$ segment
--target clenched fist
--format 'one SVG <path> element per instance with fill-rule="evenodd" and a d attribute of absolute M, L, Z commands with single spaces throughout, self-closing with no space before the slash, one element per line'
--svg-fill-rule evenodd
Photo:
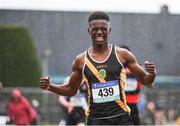
<path fill-rule="evenodd" d="M 145 61 L 144 65 L 145 63 L 145 68 L 148 73 L 153 76 L 155 76 L 157 73 L 155 64 L 151 62 L 147 61 Z"/>
<path fill-rule="evenodd" d="M 46 90 L 48 90 L 50 88 L 50 84 L 49 77 L 41 77 L 40 80 L 40 85 L 39 85 L 41 89 Z"/>

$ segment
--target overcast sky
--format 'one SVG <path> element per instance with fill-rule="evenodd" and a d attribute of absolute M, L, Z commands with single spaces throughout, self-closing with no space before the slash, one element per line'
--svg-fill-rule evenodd
<path fill-rule="evenodd" d="M 180 14 L 180 0 L 0 0 L 0 9 L 11 9 L 30 10 L 37 10 L 64 11 L 90 11 L 99 10 L 113 12 L 122 12 L 141 13 L 159 13 L 160 11 L 160 7 L 164 4 L 168 5 L 170 13 L 179 14 Z"/>

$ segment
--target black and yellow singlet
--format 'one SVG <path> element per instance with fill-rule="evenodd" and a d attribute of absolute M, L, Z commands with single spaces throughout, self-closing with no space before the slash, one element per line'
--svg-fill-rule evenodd
<path fill-rule="evenodd" d="M 89 52 L 89 48 L 85 53 L 85 62 L 84 66 L 83 71 L 84 76 L 87 82 L 88 88 L 88 96 L 89 94 L 88 101 L 88 108 L 89 106 L 88 113 L 88 117 L 96 119 L 100 119 L 109 118 L 125 114 L 130 111 L 129 107 L 126 104 L 124 89 L 126 76 L 125 73 L 123 65 L 117 57 L 116 50 L 116 46 L 111 46 L 111 50 L 107 58 L 103 61 L 97 61 L 91 57 L 90 53 Z"/>

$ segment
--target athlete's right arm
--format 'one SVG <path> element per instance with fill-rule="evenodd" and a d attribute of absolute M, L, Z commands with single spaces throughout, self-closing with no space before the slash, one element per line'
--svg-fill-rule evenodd
<path fill-rule="evenodd" d="M 49 79 L 44 77 L 40 78 L 40 88 L 42 89 L 51 91 L 59 95 L 68 96 L 72 96 L 76 94 L 77 90 L 78 90 L 82 80 L 82 70 L 84 62 L 83 61 L 84 57 L 81 55 L 77 57 L 74 61 L 72 67 L 72 74 L 71 72 L 69 83 L 57 85 L 58 84 L 51 84 L 49 80 Z"/>

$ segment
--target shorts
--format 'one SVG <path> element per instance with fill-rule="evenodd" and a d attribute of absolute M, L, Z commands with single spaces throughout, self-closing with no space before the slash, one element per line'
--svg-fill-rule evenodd
<path fill-rule="evenodd" d="M 86 121 L 86 125 L 132 125 L 133 124 L 129 115 L 129 113 L 125 113 L 125 114 L 109 118 L 101 119 L 90 118 L 88 117 Z"/>
<path fill-rule="evenodd" d="M 84 123 L 85 121 L 85 117 L 86 117 L 84 109 L 81 107 L 74 107 L 74 108 L 70 114 L 68 116 L 66 124 L 69 125 L 77 125 L 79 123 Z"/>
<path fill-rule="evenodd" d="M 137 104 L 128 104 L 129 108 L 130 106 L 131 111 L 130 115 L 133 123 L 135 125 L 140 125 L 140 119 L 138 109 Z"/>

